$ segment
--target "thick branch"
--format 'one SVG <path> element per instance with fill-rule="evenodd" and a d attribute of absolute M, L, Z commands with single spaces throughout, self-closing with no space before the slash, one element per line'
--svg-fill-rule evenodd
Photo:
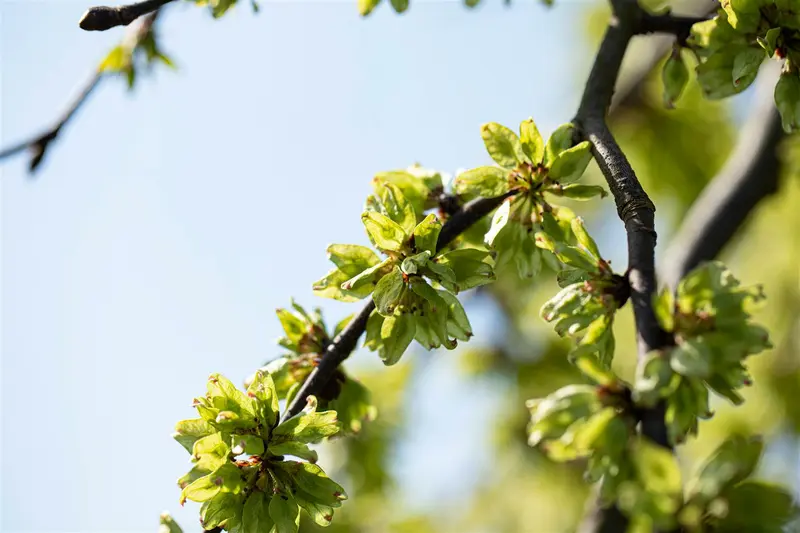
<path fill-rule="evenodd" d="M 669 14 L 661 15 L 653 15 L 644 12 L 637 33 L 643 34 L 652 33 L 665 33 L 675 35 L 680 43 L 685 43 L 689 36 L 692 26 L 697 23 L 705 21 L 709 18 L 705 16 L 692 17 L 694 16 L 677 16 Z"/>
<path fill-rule="evenodd" d="M 352 352 L 355 348 L 358 340 L 366 329 L 367 321 L 375 306 L 371 299 L 329 346 L 323 355 L 318 365 L 304 382 L 284 416 L 285 420 L 298 414 L 304 407 L 308 396 L 317 395 L 332 377 L 338 367 Z M 492 198 L 479 198 L 468 203 L 450 217 L 444 225 L 440 233 L 437 243 L 437 250 L 441 250 L 450 243 L 459 235 L 499 206 L 503 201 L 515 193 L 508 193 L 504 196 Z"/>
<path fill-rule="evenodd" d="M 715 258 L 744 222 L 760 201 L 778 190 L 780 165 L 777 151 L 780 140 L 784 137 L 780 117 L 773 102 L 773 91 L 780 69 L 777 62 L 770 62 L 764 66 L 758 78 L 753 110 L 742 130 L 734 152 L 722 170 L 704 190 L 692 206 L 666 252 L 662 272 L 664 281 L 673 288 L 691 270 L 703 262 Z"/>
<path fill-rule="evenodd" d="M 665 345 L 669 339 L 656 320 L 651 304 L 651 298 L 656 289 L 655 268 L 655 256 L 656 234 L 654 224 L 655 207 L 640 184 L 631 166 L 606 125 L 606 115 L 611 103 L 616 82 L 625 53 L 632 37 L 643 29 L 642 22 L 646 17 L 636 0 L 611 0 L 615 15 L 608 27 L 589 76 L 575 121 L 583 138 L 591 143 L 593 155 L 605 178 L 614 197 L 618 213 L 626 228 L 629 260 L 627 275 L 631 286 L 631 300 L 634 312 L 637 333 L 639 360 L 643 360 L 647 353 Z M 615 507 L 597 509 L 582 529 L 597 532 L 626 531 L 628 519 Z M 663 408 L 643 412 L 641 428 L 642 434 L 665 447 L 669 447 Z"/>
<path fill-rule="evenodd" d="M 101 6 L 89 8 L 82 17 L 79 22 L 80 28 L 87 31 L 104 31 L 117 26 L 126 26 L 138 18 L 149 13 L 156 11 L 161 7 L 174 0 L 146 0 L 144 1 L 124 6 L 112 7 Z"/>

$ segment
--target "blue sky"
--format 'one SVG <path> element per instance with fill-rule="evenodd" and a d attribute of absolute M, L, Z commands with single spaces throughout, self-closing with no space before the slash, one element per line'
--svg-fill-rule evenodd
<path fill-rule="evenodd" d="M 478 127 L 489 120 L 512 125 L 532 115 L 545 133 L 572 117 L 588 64 L 586 43 L 565 40 L 589 2 L 563 2 L 551 11 L 534 2 L 517 2 L 510 8 L 485 0 L 486 5 L 470 13 L 456 2 L 418 2 L 401 18 L 382 5 L 368 21 L 358 18 L 354 2 L 264 2 L 257 16 L 246 5 L 216 22 L 204 10 L 187 4 L 173 7 L 162 18 L 163 46 L 179 65 L 177 74 L 161 69 L 128 94 L 121 79 L 105 82 L 51 150 L 35 181 L 26 177 L 24 156 L 2 165 L 2 351 L 0 384 L 2 405 L 2 531 L 153 531 L 160 511 L 169 509 L 189 531 L 196 526 L 196 507 L 178 508 L 175 481 L 188 464 L 186 452 L 169 437 L 176 420 L 193 416 L 190 398 L 202 393 L 207 375 L 216 370 L 239 382 L 265 360 L 276 355 L 279 330 L 273 311 L 294 296 L 303 304 L 322 306 L 331 322 L 358 308 L 312 298 L 311 283 L 329 270 L 324 249 L 331 242 L 367 243 L 358 216 L 373 173 L 419 163 L 450 172 L 487 163 Z M 48 125 L 123 32 L 85 33 L 76 24 L 88 4 L 74 1 L 1 1 L 0 6 L 0 136 L 5 146 Z M 438 498 L 475 448 L 456 446 L 452 424 L 479 423 L 491 411 L 490 390 L 470 400 L 480 407 L 475 418 L 447 422 L 421 408 L 428 399 L 423 392 L 411 409 L 421 413 L 421 428 L 398 459 L 408 479 L 419 478 L 418 499 Z M 455 395 L 466 386 L 453 377 L 446 360 L 435 364 L 423 388 Z M 448 452 L 427 463 L 408 450 L 433 443 Z"/>

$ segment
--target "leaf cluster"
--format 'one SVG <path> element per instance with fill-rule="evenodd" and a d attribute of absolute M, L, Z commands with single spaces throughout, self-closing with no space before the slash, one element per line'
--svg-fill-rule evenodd
<path fill-rule="evenodd" d="M 654 309 L 662 328 L 674 335 L 674 346 L 649 354 L 635 385 L 636 398 L 644 405 L 653 405 L 661 399 L 667 402 L 667 425 L 673 442 L 681 442 L 689 434 L 697 434 L 698 419 L 713 416 L 709 406 L 709 389 L 737 405 L 744 401 L 738 390 L 752 382 L 744 364 L 748 357 L 771 347 L 767 331 L 762 327 L 752 323 L 749 309 L 765 298 L 760 286 L 744 287 L 721 262 L 713 261 L 696 268 L 679 283 L 675 294 L 665 288 L 654 300 Z"/>
<path fill-rule="evenodd" d="M 317 453 L 308 447 L 338 433 L 340 429 L 335 411 L 317 411 L 317 398 L 309 397 L 308 406 L 298 415 L 280 423 L 278 396 L 272 377 L 268 372 L 258 371 L 245 393 L 220 374 L 212 374 L 207 382 L 207 395 L 195 399 L 194 405 L 201 417 L 178 422 L 174 438 L 190 453 L 194 467 L 177 481 L 181 489 L 181 505 L 188 499 L 202 504 L 200 515 L 204 529 L 220 528 L 234 533 L 298 532 L 301 508 L 320 526 L 331 524 L 333 512 L 347 496 L 341 486 L 330 479 L 316 463 Z M 289 460 L 285 456 L 293 456 L 309 462 Z"/>

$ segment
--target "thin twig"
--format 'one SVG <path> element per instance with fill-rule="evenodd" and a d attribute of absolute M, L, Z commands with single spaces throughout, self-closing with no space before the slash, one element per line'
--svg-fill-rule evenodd
<path fill-rule="evenodd" d="M 138 18 L 149 13 L 156 11 L 161 7 L 174 0 L 144 0 L 144 1 L 122 6 L 114 7 L 99 6 L 90 8 L 85 12 L 79 22 L 80 28 L 87 31 L 104 31 L 119 26 L 126 26 Z"/>
<path fill-rule="evenodd" d="M 785 135 L 782 128 L 780 117 L 774 105 L 773 92 L 781 67 L 776 61 L 765 64 L 757 79 L 753 110 L 742 130 L 733 154 L 722 170 L 702 192 L 692 205 L 666 252 L 661 272 L 663 281 L 674 289 L 683 277 L 702 262 L 716 257 L 762 200 L 778 190 L 780 169 L 778 146 Z"/>
<path fill-rule="evenodd" d="M 51 144 L 59 135 L 84 104 L 102 80 L 106 79 L 106 74 L 97 68 L 83 86 L 79 93 L 52 127 L 30 139 L 13 145 L 0 151 L 0 161 L 27 150 L 31 151 L 31 158 L 28 165 L 29 173 L 34 174 L 41 164 Z M 134 41 L 134 45 L 145 36 L 155 23 L 160 11 L 155 11 L 146 18 L 127 37 Z"/>
<path fill-rule="evenodd" d="M 332 377 L 338 367 L 354 350 L 359 339 L 366 329 L 367 321 L 375 306 L 371 298 L 361 311 L 350 322 L 334 341 L 330 344 L 320 360 L 319 364 L 311 373 L 301 387 L 284 415 L 284 420 L 296 415 L 305 407 L 308 396 L 317 395 Z M 441 250 L 449 244 L 460 234 L 494 210 L 507 198 L 516 192 L 510 192 L 503 196 L 492 198 L 479 198 L 466 204 L 449 218 L 441 230 L 437 244 L 437 250 Z"/>
<path fill-rule="evenodd" d="M 0 151 L 0 161 L 26 150 L 30 150 L 31 158 L 28 167 L 31 174 L 35 172 L 41 163 L 48 148 L 70 120 L 87 100 L 103 78 L 103 73 L 97 69 L 87 81 L 78 95 L 72 102 L 55 125 L 43 133 L 29 140 L 22 142 Z"/>

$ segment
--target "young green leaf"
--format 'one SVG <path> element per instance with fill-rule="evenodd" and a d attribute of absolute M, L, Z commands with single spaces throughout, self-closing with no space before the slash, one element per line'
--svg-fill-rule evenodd
<path fill-rule="evenodd" d="M 544 155 L 544 141 L 533 119 L 529 118 L 520 124 L 520 138 L 522 149 L 532 164 L 536 165 L 542 162 Z"/>
<path fill-rule="evenodd" d="M 502 168 L 491 166 L 483 166 L 460 173 L 454 182 L 454 193 L 461 195 L 480 196 L 488 198 L 500 196 L 508 192 L 510 186 L 509 181 L 508 170 Z"/>
<path fill-rule="evenodd" d="M 435 255 L 437 246 L 439 234 L 441 230 L 442 225 L 438 218 L 435 214 L 430 214 L 413 229 L 414 246 L 419 252 L 427 251 Z"/>
<path fill-rule="evenodd" d="M 382 277 L 376 286 L 373 295 L 373 300 L 379 313 L 384 316 L 391 316 L 394 312 L 397 305 L 406 290 L 406 285 L 404 281 L 403 274 L 399 267 L 395 266 L 392 272 Z"/>
<path fill-rule="evenodd" d="M 550 178 L 555 180 L 564 185 L 576 181 L 582 176 L 592 157 L 590 149 L 590 145 L 588 141 L 583 141 L 577 145 L 561 152 L 552 163 L 549 174 Z"/>
<path fill-rule="evenodd" d="M 481 133 L 484 143 L 489 154 L 496 163 L 502 167 L 509 169 L 513 169 L 520 163 L 524 162 L 528 159 L 523 152 L 520 140 L 514 132 L 508 128 L 497 123 L 487 123 L 481 126 Z"/>
<path fill-rule="evenodd" d="M 559 155 L 566 150 L 573 146 L 574 128 L 572 124 L 567 123 L 560 126 L 552 133 L 545 147 L 543 163 L 545 167 L 550 168 Z"/>
<path fill-rule="evenodd" d="M 397 223 L 385 215 L 374 211 L 367 211 L 362 214 L 362 221 L 370 237 L 377 247 L 383 250 L 394 251 L 400 251 L 406 243 L 408 236 L 403 228 Z"/>
<path fill-rule="evenodd" d="M 262 491 L 254 491 L 247 499 L 243 508 L 242 525 L 243 533 L 259 533 L 270 532 L 275 524 L 269 513 L 270 498 Z"/>
<path fill-rule="evenodd" d="M 380 336 L 382 340 L 383 350 L 380 354 L 384 364 L 388 366 L 394 365 L 399 360 L 414 338 L 416 333 L 416 323 L 413 316 L 409 313 L 403 313 L 398 315 L 386 316 L 381 327 Z"/>
<path fill-rule="evenodd" d="M 275 533 L 297 533 L 299 525 L 299 507 L 291 494 L 277 493 L 271 499 L 269 505 L 269 514 L 274 523 Z"/>

